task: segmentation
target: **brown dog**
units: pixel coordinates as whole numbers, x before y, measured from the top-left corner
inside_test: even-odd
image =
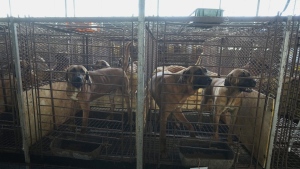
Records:
[[[232,144],[232,138],[230,134],[234,133],[233,132],[233,125],[235,124],[237,113],[241,104],[241,98],[236,97],[242,92],[252,92],[251,88],[255,87],[256,83],[254,79],[250,77],[250,73],[244,69],[234,69],[228,74],[226,78],[214,78],[210,86],[204,89],[204,95],[201,103],[201,107],[199,112],[201,113],[210,100],[213,100],[213,104],[214,110],[213,108],[214,122],[214,139],[219,140],[218,129],[220,117],[223,113],[230,112],[231,116],[226,116],[226,122],[229,127],[228,141]],[[200,114],[199,121],[202,121]]]
[[[107,61],[103,60],[97,60],[93,67],[94,70],[106,68],[110,68],[111,67],[109,63]]]
[[[191,131],[190,135],[195,137],[194,128],[185,117],[182,113],[181,107],[187,99],[189,97],[197,92],[199,88],[204,88],[211,84],[211,78],[206,75],[207,71],[204,67],[198,66],[191,66],[176,73],[172,73],[168,71],[164,72],[160,72],[156,74],[151,78],[149,86],[149,90],[150,94],[158,105],[160,114],[160,138],[161,154],[164,159],[167,155],[166,142],[166,128],[167,120],[168,116],[172,113],[178,121],[183,122],[186,127]]]
[[[100,69],[93,71],[88,71],[84,66],[80,65],[72,65],[68,68],[66,72],[67,90],[67,95],[73,100],[79,102],[80,107],[83,111],[82,127],[82,132],[84,132],[86,128],[88,123],[88,119],[90,108],[89,102],[90,102],[102,96],[106,95],[110,95],[118,90],[124,93],[125,101],[127,108],[129,121],[131,125],[133,120],[131,105],[129,97],[130,95],[129,86],[129,82],[128,78],[126,74],[129,56],[128,49],[127,51],[125,57],[125,62],[127,62],[123,68],[106,68]],[[127,50],[131,42],[126,45]]]

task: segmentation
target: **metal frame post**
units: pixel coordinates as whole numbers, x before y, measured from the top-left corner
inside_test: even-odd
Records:
[[[270,169],[272,155],[275,137],[276,128],[276,124],[278,119],[278,113],[280,104],[282,85],[283,87],[284,73],[286,65],[286,61],[288,56],[289,44],[291,33],[291,29],[290,25],[291,25],[292,16],[289,16],[287,22],[285,32],[285,36],[284,40],[283,49],[280,66],[279,79],[277,92],[275,106],[274,113],[272,121],[272,126],[270,136],[268,151],[268,155],[267,160],[266,169]]]
[[[138,80],[137,97],[137,101],[136,122],[136,168],[138,169],[142,169],[143,167],[143,145],[144,115],[145,101],[144,103],[145,97],[145,65],[145,33],[145,0],[139,0],[139,6],[138,27]]]
[[[16,78],[16,83],[15,81],[16,87],[16,92],[20,121],[22,137],[23,146],[22,148],[24,152],[25,160],[26,163],[30,163],[29,149],[26,132],[26,124],[24,108],[24,103],[25,103],[23,95],[22,80],[21,74],[20,59],[19,53],[18,40],[16,26],[16,22],[15,24],[11,18],[10,25],[10,26],[12,45],[12,54],[14,59],[14,63]]]

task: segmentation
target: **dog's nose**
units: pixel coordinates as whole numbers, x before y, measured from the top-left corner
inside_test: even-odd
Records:
[[[77,76],[77,77],[74,78],[74,82],[81,82],[82,78]]]

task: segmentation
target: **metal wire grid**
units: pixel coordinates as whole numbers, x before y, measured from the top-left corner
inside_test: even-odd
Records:
[[[300,136],[299,127],[300,114],[299,103],[300,95],[299,84],[300,86],[299,77],[299,52],[300,48],[299,23],[299,19],[293,19],[291,23],[292,23],[290,28],[291,32],[291,38],[289,41],[289,46],[287,61],[287,65],[285,70],[283,86],[280,103],[279,114],[277,123],[275,136],[273,153],[271,167],[274,168],[299,168],[300,154],[299,141]]]
[[[61,139],[67,141],[74,141],[74,145],[65,145],[61,147],[57,147],[66,150],[74,150],[86,152],[90,152],[96,147],[90,146],[96,144],[102,146],[101,151],[95,157],[95,159],[115,160],[124,161],[131,161],[135,159],[135,154],[134,156],[135,148],[135,142],[134,135],[131,131],[132,126],[130,126],[119,121],[122,115],[117,113],[118,119],[112,120],[98,118],[102,116],[106,113],[92,112],[91,113],[88,126],[88,132],[84,134],[80,134],[80,128],[76,128],[75,132],[71,129],[72,123],[70,120],[61,125],[55,130],[48,135],[44,137],[38,142],[31,147],[32,154],[41,154],[53,156],[55,152],[51,150],[50,144],[52,143],[54,139]],[[77,126],[81,126],[81,118],[82,114],[78,112],[75,124]]]
[[[158,66],[165,66],[174,64],[187,67],[195,64],[199,56],[201,57],[201,65],[205,66],[208,70],[220,74],[222,78],[229,73],[233,68],[243,67],[252,60],[264,58],[262,63],[254,63],[254,67],[250,68],[258,70],[264,73],[267,78],[273,78],[271,82],[267,82],[266,86],[277,85],[277,79],[279,71],[280,51],[283,35],[282,24],[277,22],[270,24],[262,23],[250,24],[232,23],[217,25],[212,25],[215,27],[208,29],[204,29],[201,27],[193,27],[185,23],[176,22],[172,23],[167,22],[165,23],[158,23],[159,30],[154,29],[153,35],[157,33],[158,45]],[[189,137],[189,132],[182,126],[178,129],[174,129],[174,122],[168,120],[167,137],[169,155],[168,159],[160,159],[158,151],[159,151],[158,135],[159,131],[157,127],[159,124],[158,117],[153,114],[149,114],[149,120],[150,127],[145,138],[153,141],[146,141],[145,146],[151,147],[146,152],[146,159],[155,163],[172,163],[180,161],[178,154],[178,144],[172,144],[183,138]],[[235,151],[237,158],[233,168],[246,167],[260,167],[258,163],[248,151],[244,150],[243,153]],[[211,122],[207,122],[202,128],[197,127],[197,122],[193,123],[198,136],[205,140],[209,140],[213,132]],[[227,129],[224,124],[220,129],[221,140],[226,142],[226,137]],[[194,121],[198,117],[185,112],[186,117],[191,116]],[[242,147],[236,136],[236,145],[232,148]],[[261,88],[262,84],[258,83],[256,90]],[[154,147],[158,147],[157,151],[150,151]],[[270,70],[264,67],[266,64]],[[264,94],[270,94],[269,90]],[[156,146],[152,145],[156,142]],[[260,80],[261,77],[256,77]],[[243,159],[245,156],[247,160]]]
[[[82,113],[76,120],[75,126],[79,126],[74,131],[70,129],[72,125],[69,120],[61,124],[57,118],[68,119],[68,115],[63,112],[55,112],[54,109],[59,109],[66,112],[69,108],[63,107],[67,105],[56,105],[60,102],[66,101],[66,98],[52,95],[56,92],[62,92],[66,89],[57,89],[53,88],[56,82],[62,82],[65,78],[65,68],[71,64],[81,64],[91,70],[94,63],[99,59],[103,59],[109,62],[111,66],[116,67],[118,60],[123,58],[124,48],[125,42],[131,41],[136,34],[133,30],[134,23],[124,23],[129,30],[122,29],[125,27],[110,26],[114,24],[103,24],[111,27],[100,27],[100,32],[87,33],[77,32],[68,28],[63,25],[52,23],[36,23],[27,22],[19,24],[19,36],[22,37],[20,41],[20,56],[25,59],[33,65],[34,80],[26,92],[27,100],[26,108],[29,116],[29,132],[31,139],[31,153],[35,154],[54,155],[49,147],[54,138],[58,138],[62,139],[67,134],[67,138],[76,142],[79,147],[85,143],[94,143],[101,144],[102,148],[100,154],[98,154],[97,159],[128,161],[134,159],[134,148],[135,142],[133,132],[135,128],[124,122],[129,120],[123,115],[128,113],[122,104],[115,112],[111,112],[105,107],[93,107],[92,110],[97,112],[96,114],[105,115],[113,113],[116,117],[111,121],[102,116],[94,118],[90,116],[88,127],[88,131],[85,136],[77,135],[80,130]],[[94,106],[109,103],[109,101],[103,101],[97,100]],[[51,100],[52,105],[43,105],[46,100]],[[44,96],[43,92],[50,92],[50,95]],[[86,136],[88,138],[84,140],[76,139]],[[46,87],[48,83],[51,87]],[[36,107],[32,109],[29,107]]]
[[[17,108],[15,93],[15,88],[14,84],[15,78],[15,73],[13,61],[11,51],[11,45],[9,27],[8,23],[0,23],[0,54],[1,58],[0,65],[0,74],[1,78],[0,85],[0,95],[1,99],[0,108],[0,151],[7,152],[13,152],[22,153],[22,139],[21,134],[20,123]]]
[[[216,47],[212,45],[210,46],[210,45],[206,45],[211,48],[208,48],[209,51],[211,52],[213,52],[213,51],[217,51]],[[242,63],[245,63],[245,61],[244,62],[242,57],[242,61],[239,60],[236,62],[237,65],[242,64]],[[274,48],[279,49],[279,47],[281,45],[275,46]],[[177,52],[181,50],[176,49],[176,50],[173,50]],[[236,53],[236,52],[232,52],[235,53],[238,56],[239,54]],[[214,52],[215,54],[218,54],[218,52]],[[245,51],[245,53],[248,53],[248,51]],[[185,66],[186,64],[190,64],[190,63],[185,63]],[[167,63],[167,64],[171,62],[164,62]],[[193,46],[193,48],[197,48]],[[200,44],[202,46],[203,44]],[[269,50],[272,51],[272,49]],[[204,53],[205,53],[205,50],[204,50]],[[194,56],[197,56],[198,54]],[[194,63],[191,61],[191,63]],[[226,61],[223,62],[226,63]],[[211,63],[211,62],[208,62],[208,63]],[[23,43],[25,43],[24,41]],[[25,51],[24,53],[26,53]],[[243,53],[242,51],[241,53]],[[262,53],[264,53],[262,52]],[[21,36],[21,35],[20,35]],[[22,38],[21,39],[22,39]],[[25,41],[25,40],[24,40]],[[181,41],[181,40],[180,41]],[[205,45],[204,46],[205,46]],[[278,47],[278,48],[277,47]],[[205,48],[204,48],[205,49]],[[80,49],[81,50],[81,49]],[[254,51],[255,52],[255,51]],[[41,52],[40,53],[41,53]],[[175,52],[174,52],[175,53]],[[252,56],[252,55],[251,55]],[[247,56],[246,56],[247,57]],[[78,61],[79,62],[79,61]],[[171,63],[172,63],[172,62]],[[208,66],[208,65],[207,65]],[[231,65],[232,66],[232,65]],[[276,74],[276,73],[275,74]]]
[[[38,76],[33,80],[38,84],[46,84],[50,81],[54,81],[61,80],[62,73],[69,64],[82,64],[90,70],[93,64],[98,60],[103,59],[109,62],[112,66],[116,67],[119,59],[122,58],[123,50],[123,43],[129,40],[131,35],[136,35],[136,32],[125,31],[122,27],[100,27],[99,25],[100,32],[89,33],[85,33],[73,31],[73,26],[64,24],[48,23],[25,23],[20,25],[19,33],[21,46],[20,50],[21,57],[31,63],[35,73]],[[134,26],[130,22],[126,25]]]

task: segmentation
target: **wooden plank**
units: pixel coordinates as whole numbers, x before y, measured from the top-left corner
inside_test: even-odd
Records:
[[[55,126],[58,126],[67,121],[74,111],[72,102],[67,96],[65,91],[66,87],[66,82],[57,82],[52,84],[53,100],[53,105],[52,103],[50,89],[50,85],[41,86],[38,91],[32,90],[24,91],[23,96],[26,102],[24,103],[25,107],[25,116],[26,126],[30,126],[25,129],[27,139],[31,140],[31,145],[40,140],[44,136],[48,134],[53,130]]]
[[[238,136],[239,139],[245,146],[254,156],[258,161],[260,165],[264,168],[266,164],[268,148],[272,122],[273,114],[273,109],[274,99],[268,98],[267,104],[266,111],[264,111],[266,96],[262,94],[258,95],[260,93],[254,91],[250,93],[243,93],[241,94],[243,98],[242,101],[242,105],[239,112],[234,133]]]

